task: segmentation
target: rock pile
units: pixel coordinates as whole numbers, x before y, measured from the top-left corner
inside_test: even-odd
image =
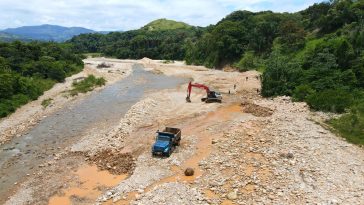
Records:
[[[261,117],[267,117],[272,115],[274,111],[268,108],[257,105],[253,103],[247,102],[249,101],[245,101],[241,103],[242,109],[242,111],[246,113],[250,113],[254,115],[254,116]]]
[[[90,157],[89,159],[97,165],[99,169],[103,170],[107,170],[111,173],[116,175],[125,174],[132,174],[135,168],[135,161],[133,157],[130,153],[121,153],[117,151],[109,150],[104,150],[100,152],[99,152],[95,155]]]
[[[112,133],[110,134],[112,138],[122,139],[126,136],[130,134],[135,127],[141,123],[139,122],[145,121],[147,116],[151,114],[153,106],[154,107],[156,107],[156,102],[152,99],[148,98],[144,100],[143,100],[132,106],[130,110],[129,110],[121,121],[118,128]]]

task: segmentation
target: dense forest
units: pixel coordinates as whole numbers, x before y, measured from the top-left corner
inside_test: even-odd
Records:
[[[117,32],[113,32],[106,35],[98,34],[85,34],[75,37],[69,41],[74,47],[75,50],[80,53],[92,53],[99,52],[105,55],[123,59],[140,59],[144,57],[148,57],[154,59],[183,60],[185,56],[186,49],[185,44],[185,39],[195,38],[202,33],[202,28],[192,28],[190,29],[181,29],[159,30],[155,30],[151,31],[144,29],[128,31],[123,33]]]
[[[36,42],[24,43],[17,41],[10,43],[0,43],[0,117],[4,117],[13,112],[19,107],[29,101],[37,99],[45,91],[49,89],[57,82],[63,82],[66,77],[74,73],[81,71],[83,67],[82,59],[77,55],[73,54],[73,51],[65,45],[53,43],[42,43]]]

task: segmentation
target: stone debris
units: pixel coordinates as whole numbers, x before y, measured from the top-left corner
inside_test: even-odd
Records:
[[[205,198],[201,192],[197,189],[182,183],[166,183],[156,187],[152,190],[146,193],[141,195],[138,199],[131,203],[137,205],[158,205],[163,204],[176,205],[180,205],[184,204],[187,205],[204,204],[208,204]]]
[[[142,121],[148,121],[148,116],[152,116],[154,109],[157,105],[156,101],[150,98],[146,98],[132,106],[129,110],[121,120],[118,126],[110,130],[106,133],[99,133],[87,135],[78,143],[72,146],[72,151],[79,152],[87,152],[92,155],[106,148],[116,150],[121,150],[127,143],[123,140],[138,126],[139,126]]]
[[[135,161],[133,157],[130,153],[120,153],[120,151],[112,150],[104,150],[99,152],[93,156],[92,156],[88,159],[93,162],[97,165],[100,170],[107,170],[111,173],[116,175],[125,174],[130,174],[134,171],[135,167]]]
[[[293,102],[287,97],[279,97],[272,100],[263,99],[253,102],[257,105],[274,111],[271,116],[264,118],[255,118],[242,122],[237,126],[225,132],[221,143],[213,144],[214,148],[211,155],[199,164],[204,170],[204,176],[197,181],[197,186],[212,191],[217,197],[208,200],[213,204],[219,204],[223,202],[225,197],[237,204],[343,204],[364,204],[364,159],[363,150],[342,140],[319,125],[309,120],[311,113],[306,104]]]
[[[273,114],[273,110],[269,109],[270,108],[260,106],[253,103],[247,102],[249,101],[243,101],[245,102],[241,103],[242,111],[246,113],[250,113],[254,115],[254,116],[261,117],[267,117],[272,115]]]
[[[237,193],[236,191],[232,191],[234,192],[230,192],[227,196],[228,199],[230,200],[234,200],[238,198]]]

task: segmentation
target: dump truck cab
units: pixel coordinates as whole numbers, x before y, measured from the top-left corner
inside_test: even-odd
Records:
[[[152,149],[152,151],[154,155],[161,154],[166,156],[170,156],[173,150],[171,149],[173,148],[172,143],[172,139],[168,136],[158,134],[156,137],[156,139]]]
[[[160,132],[161,131],[157,131],[157,134],[155,138],[155,142],[152,147],[152,154],[155,155],[160,155],[167,156],[169,157],[174,150],[177,145],[179,145],[181,138],[181,130],[177,128],[174,128],[166,127],[164,131]]]

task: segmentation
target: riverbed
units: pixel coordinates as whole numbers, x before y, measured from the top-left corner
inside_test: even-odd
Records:
[[[136,63],[133,67],[133,73],[124,79],[108,86],[98,92],[93,93],[77,103],[63,108],[59,111],[49,116],[45,116],[38,125],[33,128],[29,133],[14,139],[8,143],[0,146],[0,193],[1,197],[0,202],[2,204],[10,192],[16,185],[24,180],[38,169],[38,165],[42,164],[53,158],[53,155],[64,149],[69,145],[76,142],[91,128],[103,123],[113,126],[117,124],[130,107],[140,100],[144,94],[164,89],[174,88],[182,84],[187,82],[187,79],[157,74],[144,70],[142,65]]]

